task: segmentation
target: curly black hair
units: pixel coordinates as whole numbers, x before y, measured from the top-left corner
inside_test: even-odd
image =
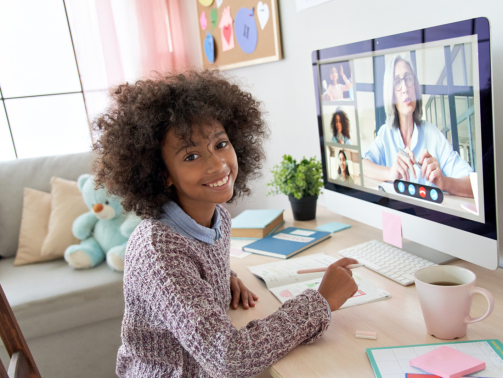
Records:
[[[171,128],[178,137],[190,143],[194,125],[213,124],[216,120],[222,124],[237,155],[239,171],[235,182],[233,195],[229,203],[235,199],[251,193],[247,185],[249,180],[260,176],[261,163],[265,157],[262,140],[269,134],[261,109],[261,103],[216,70],[192,71],[175,74],[123,84],[111,90],[112,104],[108,111],[94,121],[93,128],[101,137],[92,147],[98,156],[94,166],[96,186],[105,185],[111,194],[121,197],[121,203],[126,211],[133,211],[142,218],[160,218],[163,204],[171,200],[176,201],[176,191],[167,185],[168,171],[162,155],[162,147]]]
[[[339,115],[342,127],[342,132],[341,130],[342,135],[349,139],[350,139],[350,123],[349,119],[347,115],[341,108],[337,108],[332,117],[330,123],[334,138],[335,137],[337,137],[338,131],[337,133],[336,122],[336,116]]]

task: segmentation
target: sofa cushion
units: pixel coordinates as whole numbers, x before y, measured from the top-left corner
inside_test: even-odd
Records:
[[[123,287],[123,274],[111,271],[105,263],[93,269],[87,270],[75,270],[69,267],[66,261],[60,259],[47,262],[16,267],[13,266],[13,258],[0,259],[0,283],[24,334],[27,339],[41,336],[89,324],[122,316],[124,310]]]
[[[42,246],[41,252],[42,256],[63,257],[67,247],[74,244],[79,244],[80,240],[73,235],[72,228],[73,223],[77,217],[89,211],[76,181],[71,181],[52,176],[51,181],[51,210],[48,227],[48,232]]]
[[[49,218],[51,211],[51,194],[25,187],[24,192],[22,217],[18,248],[14,262],[14,265],[17,266],[49,260],[53,257],[50,256],[43,257],[41,254],[41,247],[47,235],[48,229]]]
[[[17,250],[22,211],[23,193],[25,187],[43,191],[50,192],[50,178],[55,176],[69,180],[76,180],[82,173],[90,173],[94,155],[90,153],[75,154],[15,160],[0,162],[0,255],[5,257],[14,256]]]

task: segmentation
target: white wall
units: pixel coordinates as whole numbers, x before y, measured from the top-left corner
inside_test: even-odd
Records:
[[[320,156],[312,72],[311,67],[311,52],[318,49],[355,42],[457,21],[479,17],[488,17],[491,26],[495,125],[496,129],[496,146],[502,146],[497,153],[497,180],[499,187],[503,189],[503,130],[499,127],[503,118],[503,65],[497,62],[503,62],[503,0],[423,0],[419,1],[403,0],[333,0],[298,13],[294,0],[278,0],[284,60],[277,62],[237,69],[228,72],[248,85],[252,94],[262,101],[267,111],[267,119],[272,132],[267,147],[267,157],[263,177],[252,185],[253,193],[251,197],[228,208],[234,216],[245,208],[288,208],[289,204],[286,196],[266,197],[267,189],[265,185],[272,178],[267,169],[279,162],[283,154],[291,154],[296,158]],[[503,221],[503,196],[499,197],[499,219]],[[193,8],[186,11],[195,12],[196,0],[192,0]],[[197,28],[197,17],[192,17],[193,27]],[[197,47],[199,42],[195,33],[193,41]]]

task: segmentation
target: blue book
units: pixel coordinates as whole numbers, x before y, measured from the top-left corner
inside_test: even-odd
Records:
[[[327,232],[291,227],[285,229],[256,241],[243,247],[244,251],[262,255],[286,259],[332,236],[331,233]]]
[[[234,218],[232,219],[231,232],[231,237],[236,238],[248,238],[257,239],[262,238],[276,230],[284,223],[283,216],[284,209],[269,209],[265,210],[246,210]]]

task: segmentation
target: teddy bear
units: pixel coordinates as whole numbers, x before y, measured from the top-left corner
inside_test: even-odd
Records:
[[[124,270],[124,256],[127,242],[129,237],[140,222],[140,218],[133,214],[125,214],[118,197],[110,195],[103,186],[95,190],[95,182],[92,175],[85,174],[78,177],[78,186],[83,195],[83,199],[90,211],[81,215],[73,222],[72,231],[75,237],[81,240],[80,244],[70,246],[66,249],[64,257],[71,267],[78,269],[92,268],[101,263],[105,258],[109,267],[113,270],[121,272]]]

